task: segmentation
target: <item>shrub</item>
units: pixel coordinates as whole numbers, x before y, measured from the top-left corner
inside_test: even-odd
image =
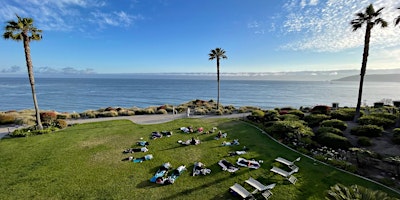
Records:
[[[286,115],[281,115],[280,114],[279,119],[284,120],[290,121],[288,120],[295,121],[300,120],[300,117],[296,115],[292,114],[284,114]]]
[[[80,114],[81,117],[84,118],[96,118],[98,113],[100,112],[97,111],[89,110],[87,111],[86,111]]]
[[[253,110],[252,113],[253,116],[260,117],[264,117],[265,113],[261,110]]]
[[[168,112],[164,109],[161,109],[157,110],[156,114],[168,114]]]
[[[72,119],[76,119],[80,118],[80,114],[78,113],[74,113],[76,112],[70,114],[70,115]]]
[[[0,114],[0,125],[5,124],[12,124],[16,121],[16,117],[14,115],[6,114]]]
[[[381,117],[376,117],[371,115],[367,115],[367,116],[360,117],[358,120],[358,123],[361,125],[375,125],[380,126],[387,127],[391,126],[395,124],[395,122],[396,121]]]
[[[260,108],[252,106],[242,106],[244,107],[240,107],[238,111],[240,113],[245,113],[250,112],[254,110],[260,110]]]
[[[50,123],[57,119],[57,113],[55,112],[41,112],[40,114],[40,118],[42,122],[46,123]]]
[[[372,144],[371,140],[370,139],[370,138],[364,136],[360,136],[358,139],[358,144],[361,146],[371,146]]]
[[[318,105],[314,107],[309,111],[313,114],[325,114],[325,115],[329,114],[331,109],[330,108],[329,106],[323,105]]]
[[[370,115],[375,117],[384,118],[391,120],[396,120],[397,118],[397,116],[393,114],[389,113],[371,113]]]
[[[54,126],[58,128],[63,129],[67,127],[68,125],[68,124],[65,120],[59,119],[58,118],[55,122]]]
[[[325,120],[321,122],[321,126],[326,127],[333,127],[341,130],[342,131],[346,130],[347,128],[347,124],[344,122],[340,120],[336,119],[332,119],[328,120]]]
[[[298,110],[294,109],[296,110],[292,110],[288,111],[287,115],[288,114],[290,114],[298,116],[301,120],[302,119],[304,118],[304,113],[302,111]]]
[[[215,110],[215,114],[218,115],[222,115],[224,113],[220,110]]]
[[[266,130],[268,133],[281,137],[285,136],[291,138],[299,136],[297,135],[310,136],[314,136],[314,134],[310,128],[304,125],[304,121],[277,121],[272,124],[272,126],[268,127]]]
[[[99,117],[114,117],[118,116],[118,112],[114,110],[110,110],[112,111],[105,111],[98,114]]]
[[[359,136],[376,137],[381,136],[383,131],[383,128],[375,125],[360,125],[362,126],[358,126],[351,129],[351,134]]]
[[[311,114],[309,115],[308,115],[304,117],[304,121],[306,121],[310,127],[314,127],[319,126],[319,125],[321,122],[330,118],[329,116],[322,114]]]
[[[118,111],[118,115],[121,116],[131,116],[135,115],[135,112],[131,110],[122,109]]]
[[[332,133],[340,136],[344,136],[343,132],[340,129],[332,127],[320,127],[319,129],[318,127],[317,134],[318,135],[320,135],[326,133]]]
[[[328,147],[334,148],[337,149],[347,149],[352,146],[351,145],[348,139],[345,137],[334,134],[334,133],[327,132],[319,135],[318,135],[317,139],[319,143]]]
[[[151,107],[150,107],[148,108],[147,108],[143,110],[143,114],[155,114],[155,109]]]
[[[195,115],[206,115],[209,111],[207,109],[203,108],[196,108],[194,112]]]
[[[353,119],[355,115],[355,109],[353,108],[341,108],[331,112],[330,114],[332,119],[337,119],[345,121],[349,121],[353,120]],[[362,114],[361,112],[360,114]]]
[[[14,131],[9,135],[12,137],[25,137],[37,135],[46,134],[50,133],[57,130],[57,128],[53,127],[48,128],[46,129],[40,130],[36,130],[34,125],[31,127],[18,129]]]
[[[70,115],[67,113],[63,113],[61,114],[57,114],[56,119],[66,119],[70,118]]]

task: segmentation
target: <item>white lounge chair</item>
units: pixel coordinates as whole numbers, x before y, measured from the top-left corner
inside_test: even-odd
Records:
[[[255,179],[254,180],[251,176],[249,179],[245,181],[247,183],[256,189],[251,193],[254,194],[258,192],[262,192],[262,196],[266,199],[270,198],[273,194],[270,190],[273,189],[276,185],[276,183],[271,184],[267,185],[264,185]]]
[[[293,161],[290,161],[284,158],[280,157],[276,158],[275,161],[276,161],[286,165],[291,169],[293,170],[297,169],[298,171],[298,165],[297,167],[294,163],[298,161],[300,161],[301,157],[299,157]]]
[[[244,199],[254,199],[253,195],[244,188],[244,187],[237,183],[234,184],[234,185],[230,187],[231,192],[234,192],[239,195]]]
[[[297,180],[297,178],[292,175],[294,173],[298,171],[294,170],[290,172],[288,172],[284,170],[277,167],[273,167],[270,171],[271,171],[280,175],[286,178],[293,184],[295,184]]]
[[[261,192],[266,190],[270,190],[274,188],[276,185],[276,183],[275,183],[268,185],[264,185],[255,179],[254,180],[251,176],[249,179],[245,181],[247,183],[256,189],[253,193],[253,194],[257,192]]]

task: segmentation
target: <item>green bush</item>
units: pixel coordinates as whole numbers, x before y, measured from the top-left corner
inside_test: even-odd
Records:
[[[306,121],[310,127],[314,127],[319,126],[321,122],[330,118],[330,117],[324,114],[312,114],[308,115],[304,117],[304,121]]]
[[[0,114],[0,125],[7,124],[13,124],[15,122],[16,118],[14,115],[6,114]]]
[[[386,127],[389,127],[395,124],[395,120],[391,120],[386,118],[380,117],[376,117],[371,115],[367,115],[367,116],[360,117],[358,120],[358,123],[361,125],[374,125]]]
[[[300,119],[303,119],[305,115],[304,114],[302,111],[296,109],[294,110],[287,111],[289,112],[286,114],[290,114],[298,116]]]
[[[382,135],[383,129],[384,128],[374,125],[360,125],[362,126],[358,126],[351,129],[351,134],[359,136],[374,137],[378,137]]]
[[[40,130],[36,130],[34,125],[31,127],[18,129],[14,131],[9,135],[12,137],[25,137],[37,135],[46,134],[50,133],[54,131],[59,130],[55,127],[51,127],[46,129]]]
[[[330,113],[332,119],[337,119],[345,121],[350,121],[354,119],[355,113],[355,108],[342,108],[335,110]]]
[[[345,170],[350,172],[355,173],[357,171],[357,167],[354,165],[348,162],[341,160],[331,159],[333,160],[328,160],[327,162],[332,165]]]
[[[342,131],[346,130],[347,128],[347,124],[344,122],[340,120],[336,119],[332,119],[328,120],[325,120],[321,122],[321,126],[326,127],[333,127],[341,130]]]
[[[203,108],[196,108],[194,112],[195,115],[206,115],[209,111],[207,109]]]
[[[371,113],[370,115],[375,117],[384,118],[391,120],[396,120],[397,118],[398,117],[394,114],[388,113]]]
[[[264,117],[265,113],[261,110],[253,110],[252,112],[252,116],[260,117]]]
[[[281,115],[280,114],[279,119],[284,120],[290,121],[288,120],[295,121],[300,120],[300,117],[296,115],[292,114],[284,114],[286,115]]]
[[[327,132],[319,135],[318,134],[317,140],[321,145],[325,145],[325,146],[337,149],[347,149],[352,146],[351,145],[348,139],[345,137],[334,134],[334,133]]]
[[[372,144],[371,140],[370,139],[370,138],[364,136],[360,136],[358,139],[358,144],[361,146],[371,146]]]
[[[326,133],[332,133],[340,136],[344,136],[343,132],[340,129],[332,127],[320,127],[319,129],[318,127],[317,133],[316,131],[317,135],[320,135]]]
[[[299,135],[306,136],[314,136],[314,133],[313,133],[311,128],[305,125],[304,126],[304,121],[279,121],[273,122],[272,126],[266,128],[266,131],[271,134],[281,138],[283,137],[287,137],[291,138],[296,137]]]
[[[267,110],[263,112],[265,113],[264,116],[264,120],[268,122],[269,121],[277,121],[279,120],[279,116],[280,116],[277,110]]]

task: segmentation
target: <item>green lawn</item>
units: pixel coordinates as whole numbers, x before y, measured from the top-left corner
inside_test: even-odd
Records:
[[[304,156],[297,164],[300,168],[299,172],[294,174],[299,180],[294,186],[282,177],[269,171],[273,165],[283,167],[273,160],[279,156],[292,160],[300,156],[268,138],[257,129],[243,122],[230,119],[181,119],[171,122],[154,125],[139,125],[126,120],[101,122],[97,123],[80,124],[52,134],[24,138],[6,139],[0,140],[0,199],[182,199],[236,199],[228,192],[228,188],[236,182],[251,190],[250,186],[243,182],[251,176],[264,184],[277,183],[271,199],[324,199],[326,189],[337,183],[341,183],[347,186],[357,184],[376,190],[382,190],[392,195],[396,195],[378,185],[314,162]],[[238,157],[226,157],[229,151],[240,150],[245,145],[251,150],[242,157],[265,161],[261,168],[256,170],[242,168],[234,174],[223,171],[217,164],[220,159],[225,158],[234,163]],[[181,175],[173,185],[160,186],[149,181],[157,169],[165,162],[170,162],[174,168],[182,164],[187,166],[188,170]],[[215,126],[228,134],[227,142],[239,138],[240,146],[226,147],[221,146],[222,140],[214,140],[215,133],[211,135],[182,133],[177,129],[184,126],[203,127],[208,130]],[[150,141],[148,153],[121,154],[123,150],[134,146],[141,137]],[[212,171],[210,175],[192,177],[191,173],[194,161],[200,161],[207,165]],[[149,154],[153,154],[155,159],[141,163],[124,162],[120,160],[131,155],[139,157]],[[152,131],[173,130],[172,137],[153,140],[148,139]],[[197,146],[182,146],[176,141],[190,139],[193,135],[203,142]]]

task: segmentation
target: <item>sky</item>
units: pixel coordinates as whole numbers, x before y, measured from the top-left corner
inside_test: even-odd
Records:
[[[375,27],[372,31],[369,60],[367,69],[389,69],[400,68],[400,26],[394,27],[394,19],[400,15],[400,1],[395,0],[218,0],[41,0],[1,0],[0,5],[0,21],[3,27],[11,20],[17,21],[15,14],[34,19],[34,25],[42,31],[42,41],[31,41],[31,54],[35,73],[93,74],[124,73],[216,73],[216,60],[208,60],[210,51],[218,47],[224,49],[228,58],[221,61],[221,73],[268,72],[325,71],[360,69],[362,57],[365,27],[353,32],[349,21],[355,18],[355,13],[362,12],[372,2],[376,10],[384,6],[381,17],[390,24],[387,28]],[[0,74],[26,73],[26,66],[22,42],[0,39]]]

